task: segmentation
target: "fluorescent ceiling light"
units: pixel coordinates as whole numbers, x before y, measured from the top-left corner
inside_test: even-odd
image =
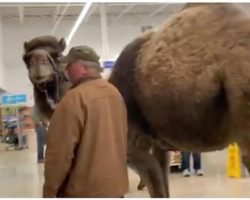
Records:
[[[92,2],[88,1],[85,5],[75,23],[73,27],[66,40],[66,44],[69,45],[70,42],[78,28],[86,15],[92,4]]]

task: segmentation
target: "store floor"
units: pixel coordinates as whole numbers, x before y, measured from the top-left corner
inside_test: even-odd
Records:
[[[203,163],[205,175],[202,177],[192,176],[188,178],[181,177],[181,173],[174,173],[170,175],[170,187],[171,197],[250,197],[250,178],[234,179],[226,177],[226,151],[216,152],[203,154]],[[19,151],[5,151],[5,145],[0,144],[0,197],[41,197],[43,181],[43,165],[38,165],[36,162],[35,143],[34,134],[30,138],[31,147],[27,150]],[[130,190],[126,197],[149,197],[145,188],[144,191],[137,191],[136,189],[139,179],[137,175],[133,171],[129,170]]]

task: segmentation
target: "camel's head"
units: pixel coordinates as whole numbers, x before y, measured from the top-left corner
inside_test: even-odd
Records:
[[[63,37],[60,41],[55,38],[56,37],[48,36],[40,36],[42,37],[37,37],[33,39],[28,42],[24,42],[24,46],[25,52],[23,56],[23,59],[25,63],[28,70],[29,76],[30,79],[33,84],[40,87],[45,87],[47,83],[53,81],[57,72],[61,71],[59,62],[58,61],[58,57],[60,57],[66,46],[66,44],[64,39]]]

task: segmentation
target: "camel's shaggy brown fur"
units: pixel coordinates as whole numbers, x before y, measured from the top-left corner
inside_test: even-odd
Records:
[[[179,149],[185,151],[212,151],[222,149],[232,142],[238,142],[242,150],[244,164],[250,169],[250,66],[250,18],[233,4],[189,4],[176,15],[164,23],[157,31],[146,34],[136,39],[125,48],[118,59],[110,80],[121,92],[126,102],[128,110],[130,142],[129,155],[130,162],[144,179],[152,197],[163,197],[168,195],[168,190],[166,178],[167,164],[163,151],[170,149]],[[135,142],[145,136],[152,141],[154,151],[152,155]],[[159,177],[165,177],[164,181]]]

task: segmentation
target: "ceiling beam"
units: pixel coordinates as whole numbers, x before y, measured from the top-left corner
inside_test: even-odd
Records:
[[[18,6],[18,9],[19,21],[21,25],[24,23],[24,7],[22,6]]]
[[[114,24],[114,23],[118,22],[118,20],[122,17],[136,5],[134,4],[129,5],[127,8],[125,8],[123,12],[114,19],[110,25]]]
[[[108,32],[107,19],[106,10],[106,6],[103,2],[100,6],[100,14],[101,28],[102,44],[102,59],[105,60],[107,59],[109,50],[108,37]]]
[[[168,4],[166,4],[157,9],[146,17],[150,18],[154,16],[160,12],[168,6],[170,5]]]

